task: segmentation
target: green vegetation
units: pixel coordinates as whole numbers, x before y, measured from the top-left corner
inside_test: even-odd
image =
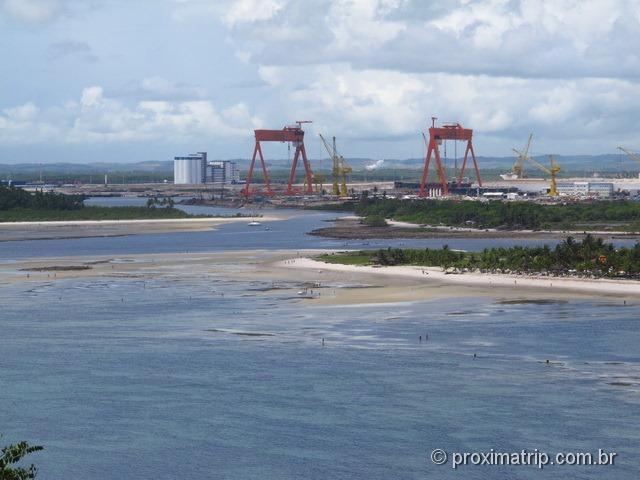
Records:
[[[344,252],[328,254],[324,254],[317,257],[317,259],[326,263],[352,265],[372,265],[372,257],[373,251],[351,251],[349,252]]]
[[[87,206],[80,209],[74,210],[32,209],[17,208],[5,211],[0,211],[0,222],[54,221],[106,220],[162,219],[172,219],[191,218],[192,216],[177,208],[157,208],[135,207],[111,207]]]
[[[149,199],[146,207],[113,207],[87,206],[83,204],[84,197],[79,195],[66,195],[49,192],[45,193],[40,191],[31,193],[19,188],[0,186],[0,222],[45,221],[94,220],[162,219],[173,219],[188,218],[192,216],[179,209],[175,208],[172,199]]]
[[[0,480],[27,480],[36,478],[37,468],[32,464],[27,467],[18,467],[14,465],[21,461],[25,456],[44,449],[40,446],[30,446],[27,442],[23,441],[2,448],[0,458]]]
[[[599,277],[615,277],[640,279],[640,242],[631,248],[616,248],[611,244],[604,243],[601,239],[587,235],[581,243],[569,237],[552,249],[548,246],[538,247],[518,247],[486,249],[478,253],[455,251],[445,246],[440,249],[393,249],[351,252],[321,255],[317,259],[330,263],[338,263],[354,265],[401,265],[436,266],[446,269],[453,268],[461,271],[478,270],[482,272],[501,273],[572,275],[585,275]]]
[[[346,211],[352,211],[361,216],[379,216],[385,218],[435,226],[439,225],[484,228],[517,229],[549,229],[604,230],[612,226],[614,230],[640,231],[640,203],[629,201],[596,201],[588,203],[554,204],[541,204],[530,202],[511,202],[493,201],[487,202],[447,200],[398,200],[362,195],[358,202],[346,202],[339,209]]]
[[[154,197],[148,199],[146,204],[147,208],[155,208],[159,207],[168,208],[173,208],[175,204],[174,200],[170,197],[166,197],[161,199],[156,198],[158,197]]]
[[[384,227],[388,226],[388,224],[384,217],[383,217],[379,215],[370,215],[365,217],[361,220],[362,225],[363,224],[372,227]]]
[[[84,197],[79,195],[63,195],[49,192],[45,193],[41,191],[31,193],[19,188],[12,187],[0,186],[0,211],[9,210],[19,208],[39,210],[73,210],[83,208],[83,203]]]

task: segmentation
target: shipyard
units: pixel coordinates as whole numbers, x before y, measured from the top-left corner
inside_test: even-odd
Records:
[[[208,160],[209,151],[177,157],[151,169],[157,181],[141,181],[139,177],[151,177],[150,173],[135,169],[136,165],[130,165],[131,171],[100,175],[98,166],[94,175],[74,174],[68,167],[63,177],[53,169],[43,179],[41,166],[37,176],[20,175],[18,181],[6,172],[1,183],[33,191],[43,190],[92,196],[190,197],[204,203],[232,204],[295,205],[321,204],[356,198],[364,193],[399,198],[458,198],[462,199],[549,202],[572,202],[606,200],[638,200],[640,193],[640,154],[618,145],[616,154],[594,156],[600,171],[593,168],[593,161],[587,157],[584,166],[571,159],[571,167],[562,167],[556,154],[532,154],[532,133],[523,148],[513,148],[514,157],[505,156],[497,159],[509,170],[501,174],[495,166],[497,158],[490,159],[491,169],[483,169],[482,158],[477,158],[472,142],[473,130],[463,128],[459,123],[436,126],[437,117],[432,117],[430,127],[421,133],[424,143],[424,155],[411,166],[400,166],[392,159],[358,159],[359,167],[350,166],[354,161],[343,156],[336,147],[336,136],[331,141],[320,133],[314,138],[305,138],[304,125],[313,121],[299,121],[280,130],[255,130],[253,156],[245,160]],[[262,144],[267,142],[282,144],[279,153],[289,152],[289,159],[278,158],[273,164],[263,155]],[[304,141],[322,144],[326,156],[312,160],[307,155]],[[578,174],[590,169],[588,178]]]
[[[638,0],[166,0],[154,1],[0,0],[0,56],[5,74],[0,83],[0,480],[93,479],[355,480],[566,479],[637,480],[640,446],[640,72]]]

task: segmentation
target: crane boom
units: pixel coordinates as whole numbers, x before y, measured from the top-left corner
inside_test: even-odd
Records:
[[[339,187],[339,167],[338,162],[337,155],[334,148],[332,148],[322,134],[318,134],[324,146],[332,161],[332,194],[338,196],[339,196],[340,192]]]
[[[319,134],[319,136],[326,150],[330,156],[332,159],[334,155],[334,153],[331,147],[327,141],[322,134]]]
[[[550,181],[549,196],[554,197],[558,196],[557,183],[557,174],[561,171],[561,167],[558,164],[553,156],[549,154],[550,166],[551,167],[547,167],[532,158],[533,157],[527,156],[526,159],[530,162],[537,168],[550,176]]]
[[[524,178],[524,164],[526,160],[530,159],[529,152],[533,134],[530,134],[527,142],[524,149],[520,151],[514,148],[513,150],[517,156],[515,161],[512,167],[512,173],[518,176],[518,178]]]
[[[529,161],[539,169],[544,172],[548,174],[552,174],[551,169],[548,168],[537,161],[531,157],[527,157],[528,162]]]
[[[626,154],[629,158],[639,163],[640,163],[640,156],[636,153],[621,146],[619,146],[616,148]]]
[[[336,148],[335,137],[333,137],[331,146],[321,133],[319,135],[332,160],[332,175],[333,179],[332,186],[332,194],[337,196],[344,197],[348,196],[347,186],[346,183],[348,174],[352,172],[352,168],[347,164],[343,156],[338,153]]]

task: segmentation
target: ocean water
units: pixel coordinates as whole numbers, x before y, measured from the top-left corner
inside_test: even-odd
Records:
[[[640,399],[639,305],[615,300],[529,302],[477,297],[382,305],[316,306],[285,289],[272,291],[270,282],[230,280],[221,275],[193,278],[187,275],[168,275],[155,278],[88,278],[3,286],[0,292],[2,307],[2,340],[0,344],[0,427],[5,441],[24,439],[46,446],[46,451],[33,455],[42,479],[204,478],[227,479],[552,478],[638,479]],[[599,448],[619,454],[615,466],[548,466],[541,470],[533,466],[437,466],[428,457],[436,447],[451,452],[499,451],[594,452]],[[294,282],[281,287],[299,288]]]
[[[0,429],[4,443],[26,439],[47,449],[32,456],[43,479],[211,478],[216,479],[418,479],[429,478],[514,479],[567,478],[630,479],[639,478],[640,424],[640,303],[616,299],[520,301],[500,297],[471,297],[390,304],[322,307],[294,295],[301,285],[280,281],[276,290],[271,281],[243,280],[215,271],[207,276],[170,272],[153,277],[84,278],[0,285]],[[271,224],[271,231],[255,230],[241,223],[210,232],[49,241],[0,243],[0,269],[11,269],[15,259],[59,256],[291,248],[341,248],[345,243],[305,235],[336,214],[296,212],[290,220]],[[617,452],[614,466],[468,466],[434,465],[429,454],[438,447],[448,452],[532,452]],[[480,249],[497,241],[449,240],[415,242],[426,246],[447,243],[455,248]],[[352,288],[358,285],[327,285],[327,289]],[[364,246],[397,244],[382,240]]]

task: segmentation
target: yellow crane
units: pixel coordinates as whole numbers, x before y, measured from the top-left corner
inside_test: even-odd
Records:
[[[619,146],[616,148],[626,154],[629,158],[639,163],[640,165],[640,156],[636,153],[621,146]]]
[[[326,177],[323,173],[313,172],[312,175],[312,182],[315,187],[317,193],[318,192],[322,192],[324,188],[324,184],[326,181]],[[307,184],[307,179],[305,178],[304,183],[305,188]]]
[[[530,134],[527,142],[524,149],[521,151],[514,148],[513,151],[517,154],[516,160],[511,169],[511,174],[518,178],[524,178],[524,167],[525,161],[530,160],[529,152],[532,139],[533,135]]]
[[[336,147],[336,140],[334,135],[332,145],[331,147],[322,134],[319,134],[324,146],[332,160],[332,194],[343,198],[348,196],[348,193],[346,183],[348,174],[352,172],[352,168],[347,164],[343,156],[338,153]]]
[[[547,174],[551,176],[550,182],[549,197],[558,197],[557,184],[557,174],[561,171],[561,167],[558,164],[553,156],[549,154],[550,166],[551,167],[547,167],[538,162],[531,157],[527,155],[526,159],[530,162],[540,170]]]

